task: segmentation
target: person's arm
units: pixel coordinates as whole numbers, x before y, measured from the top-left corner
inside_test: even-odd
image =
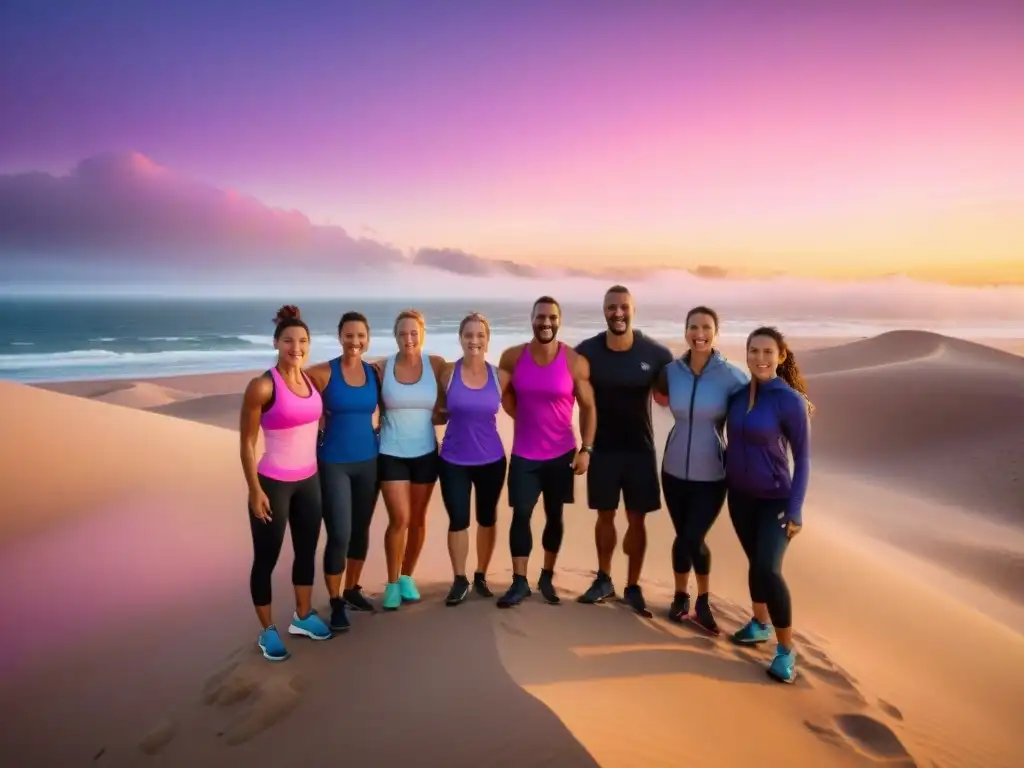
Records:
[[[305,373],[316,390],[322,395],[325,391],[329,383],[331,375],[331,368],[329,362],[323,362],[313,365],[305,369]],[[327,414],[325,409],[320,418],[318,433],[318,440],[322,440],[323,434],[326,427]]]
[[[652,384],[652,397],[654,402],[663,407],[669,407],[668,366],[672,364],[674,358],[671,351],[663,345],[658,344],[658,352],[656,362],[657,372]]]
[[[251,380],[244,393],[240,414],[240,458],[244,476],[248,487],[250,503],[252,514],[260,518],[269,518],[269,502],[265,511],[261,502],[267,500],[258,480],[256,452],[263,406],[269,402],[273,394],[273,383],[269,377],[262,375]]]
[[[441,356],[430,355],[430,360],[434,373],[438,391],[433,416],[433,425],[442,426],[447,424],[448,416],[446,405],[446,393],[455,365],[447,363]]]
[[[572,352],[569,356],[570,369],[574,384],[576,400],[579,407],[579,417],[581,448],[592,448],[596,434],[596,405],[593,387],[590,381],[590,364],[586,357]]]
[[[789,443],[794,458],[794,470],[791,485],[791,492],[786,511],[787,520],[798,526],[802,526],[802,510],[809,483],[810,465],[810,428],[808,411],[806,401],[802,395],[795,393],[782,401],[780,409],[780,426],[783,434]]]
[[[502,354],[499,363],[499,372],[504,372],[507,379],[502,398],[502,406],[507,415],[514,420],[516,416],[516,401],[515,392],[512,383],[512,378],[515,367],[520,357],[524,352],[525,345],[520,344],[506,349]]]

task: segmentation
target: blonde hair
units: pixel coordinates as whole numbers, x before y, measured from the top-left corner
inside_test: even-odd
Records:
[[[489,340],[491,333],[489,322],[485,316],[478,312],[472,312],[464,317],[460,323],[458,333],[459,337],[461,338],[465,328],[470,322],[479,322],[484,326],[486,338]]]
[[[421,335],[425,335],[426,331],[425,319],[422,313],[415,309],[405,309],[398,314],[395,320],[393,328],[393,334],[397,336],[399,324],[405,319],[411,319],[415,320],[421,332]]]

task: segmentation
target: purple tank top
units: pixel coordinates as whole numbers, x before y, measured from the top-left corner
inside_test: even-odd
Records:
[[[566,356],[566,346],[559,341],[559,351],[550,364],[541,367],[534,361],[528,346],[524,349],[513,371],[512,384],[516,398],[516,414],[512,453],[523,458],[542,461],[556,458],[576,449],[576,440],[573,430],[573,412],[575,401],[575,387]]]
[[[310,396],[301,397],[290,390],[275,367],[270,369],[274,385],[274,403],[261,417],[265,449],[257,468],[259,474],[272,479],[288,482],[304,480],[317,472],[317,442],[319,422],[322,412],[322,397],[303,372],[304,378],[310,390]]]
[[[470,466],[489,464],[503,458],[505,451],[497,430],[496,416],[501,406],[500,384],[492,365],[487,365],[488,379],[484,386],[478,389],[468,387],[462,379],[462,359],[456,362],[448,385],[446,402],[448,414],[448,422],[441,447],[441,458],[452,464]]]

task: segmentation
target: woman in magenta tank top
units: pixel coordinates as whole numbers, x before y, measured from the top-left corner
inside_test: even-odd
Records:
[[[314,581],[316,552],[322,519],[320,483],[317,474],[317,439],[322,410],[322,398],[302,369],[308,358],[310,333],[296,306],[283,306],[275,319],[274,345],[278,353],[276,366],[250,382],[245,391],[240,420],[241,461],[249,492],[249,519],[254,551],[249,590],[262,628],[257,644],[267,659],[282,662],[290,656],[272,619],[272,577],[287,530],[290,525],[294,549],[292,576],[296,606],[287,632],[320,641],[331,638],[332,632],[311,607],[311,594]],[[257,462],[257,442],[261,429],[264,437],[264,452]]]
[[[504,485],[507,466],[505,450],[498,433],[496,420],[510,376],[486,361],[490,332],[489,324],[484,316],[473,312],[460,322],[459,335],[463,356],[443,369],[441,379],[445,392],[441,404],[448,421],[440,453],[439,478],[443,500],[449,516],[448,548],[454,572],[454,581],[445,602],[449,605],[458,605],[468,596],[470,583],[466,575],[471,511],[471,492],[475,489],[477,530],[476,545],[478,563],[473,582],[474,589],[480,597],[493,597],[486,581],[486,573],[494,550],[497,507]]]

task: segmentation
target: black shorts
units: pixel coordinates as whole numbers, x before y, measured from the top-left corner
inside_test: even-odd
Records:
[[[438,479],[439,463],[438,452],[435,450],[418,457],[408,458],[379,454],[378,459],[378,482],[398,482],[405,481],[415,484],[433,484]]]
[[[532,510],[543,494],[546,505],[557,503],[570,504],[574,502],[574,493],[575,475],[572,464],[576,453],[575,449],[554,459],[542,460],[527,459],[513,454],[510,459],[507,482],[509,503],[513,510],[519,508]]]
[[[602,511],[617,510],[622,502],[627,512],[645,514],[661,509],[661,488],[656,455],[653,451],[648,452],[601,450],[596,449],[591,456],[587,477],[587,487],[588,505],[590,509]]]

